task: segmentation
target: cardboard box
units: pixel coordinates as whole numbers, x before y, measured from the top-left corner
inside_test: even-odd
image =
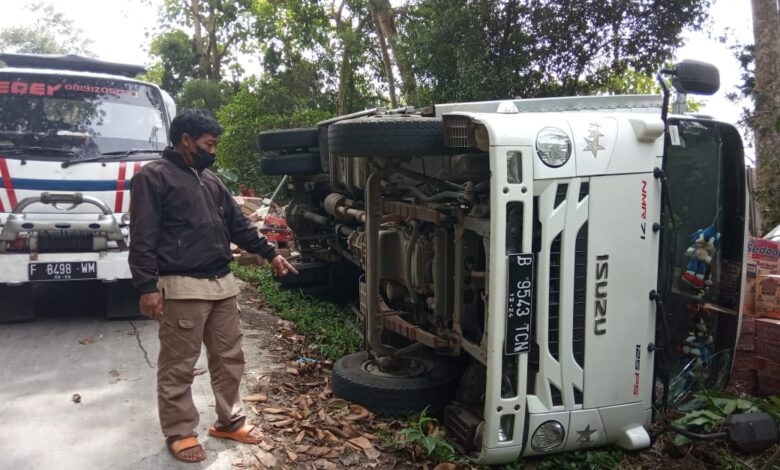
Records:
[[[755,305],[754,310],[757,316],[761,316],[775,318],[780,318],[780,275],[774,274],[760,274],[756,276],[755,301]]]
[[[759,371],[758,374],[758,394],[760,397],[764,397],[780,395],[780,379],[773,378]]]
[[[780,381],[780,362],[774,361],[764,357],[760,356],[756,356],[757,371],[766,377],[769,377]]]
[[[756,329],[755,317],[745,317],[743,316],[740,329],[740,334],[755,333]]]
[[[745,333],[743,331],[738,339],[736,347],[736,351],[755,351],[755,339],[756,341],[755,333],[751,332]]]
[[[754,352],[744,351],[736,351],[732,370],[743,370],[747,369],[752,370],[756,370],[757,367],[756,362],[756,355]]]
[[[780,274],[780,243],[770,241],[759,238],[749,237],[746,251],[746,278],[745,295],[743,301],[743,313],[747,316],[754,316],[757,284],[757,279],[759,275]]]
[[[756,344],[755,355],[774,361],[780,362],[780,342],[771,341],[760,338],[756,338]]]
[[[771,318],[755,318],[753,322],[756,337],[766,340],[780,342],[780,320]],[[745,318],[743,318],[743,328],[745,324],[744,322]]]

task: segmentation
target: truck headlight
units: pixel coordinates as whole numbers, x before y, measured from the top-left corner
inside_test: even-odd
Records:
[[[120,221],[122,225],[129,225],[130,223],[130,213],[128,212],[129,213],[124,213],[121,217]]]
[[[564,427],[556,421],[547,421],[538,427],[532,436],[531,445],[534,450],[538,452],[547,452],[561,445],[563,442],[565,435]]]
[[[553,127],[545,127],[538,133],[536,141],[536,150],[539,157],[545,165],[555,168],[562,166],[568,161],[572,153],[572,143],[570,138],[563,130]]]

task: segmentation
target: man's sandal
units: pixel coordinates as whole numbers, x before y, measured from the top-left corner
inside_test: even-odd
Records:
[[[234,431],[222,431],[218,430],[212,425],[209,430],[209,435],[218,438],[235,440],[236,441],[249,444],[258,444],[263,440],[262,436],[258,437],[252,436],[249,434],[255,429],[255,425],[245,424],[242,427]]]
[[[169,451],[176,460],[187,463],[194,463],[202,461],[206,459],[206,455],[205,451],[199,442],[196,437],[191,436],[171,442],[168,446]],[[203,453],[200,458],[194,457],[183,457],[182,452],[187,450],[197,448],[195,447],[200,447]]]

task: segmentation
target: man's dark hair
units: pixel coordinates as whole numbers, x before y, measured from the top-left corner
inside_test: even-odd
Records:
[[[204,134],[208,133],[218,137],[223,133],[224,129],[219,123],[213,114],[199,109],[186,109],[175,116],[171,123],[170,132],[170,138],[173,145],[177,145],[181,140],[182,134],[187,133],[193,140],[197,139]]]

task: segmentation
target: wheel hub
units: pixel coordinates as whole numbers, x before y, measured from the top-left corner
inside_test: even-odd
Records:
[[[425,361],[415,358],[408,358],[388,356],[384,356],[376,359],[367,359],[361,363],[361,369],[367,373],[372,375],[381,377],[410,378],[420,376],[429,372],[432,366]]]

